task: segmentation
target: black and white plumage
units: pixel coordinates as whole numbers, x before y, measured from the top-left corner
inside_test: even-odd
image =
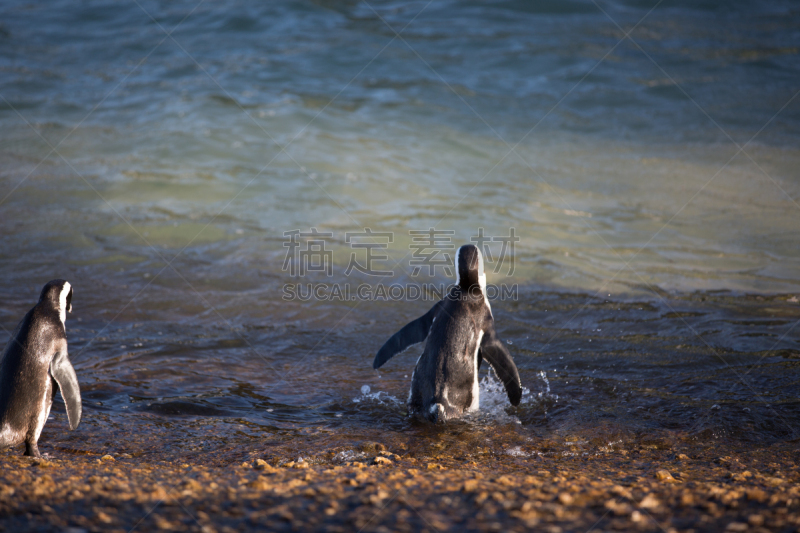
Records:
[[[24,442],[26,446],[25,455],[40,456],[37,444],[39,437],[48,417],[56,391],[60,390],[66,406],[70,429],[76,429],[80,421],[82,408],[80,392],[76,374],[68,358],[66,333],[65,328],[66,313],[71,311],[73,289],[68,281],[57,279],[46,284],[41,293],[39,301],[24,317],[15,330],[4,351],[0,363],[0,447],[14,446]]]
[[[487,361],[503,383],[512,405],[518,405],[523,394],[517,367],[495,331],[493,315],[486,294],[486,282],[480,250],[475,245],[464,245],[458,249],[455,261],[457,280],[455,285],[444,299],[438,302],[424,315],[408,324],[390,338],[374,357],[373,368],[378,369],[392,357],[413,345],[427,340],[424,350],[415,367],[408,401],[409,413],[420,415],[433,422],[443,422],[460,417],[467,412],[477,410],[479,401],[478,370],[483,360]]]

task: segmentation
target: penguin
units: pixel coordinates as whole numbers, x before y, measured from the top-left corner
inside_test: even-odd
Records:
[[[457,419],[466,413],[477,410],[479,403],[478,371],[483,360],[487,361],[503,383],[511,404],[515,406],[521,402],[522,389],[518,371],[508,351],[497,335],[491,308],[486,293],[486,282],[481,251],[472,244],[459,247],[454,261],[457,274],[457,281],[444,299],[438,302],[423,316],[409,323],[396,333],[383,345],[374,358],[373,368],[378,369],[395,355],[402,352],[412,345],[426,341],[425,348],[414,369],[408,401],[409,414],[416,415],[435,423]]]
[[[49,414],[56,391],[60,390],[67,409],[68,422],[71,430],[76,429],[80,422],[82,407],[79,385],[75,371],[68,358],[66,333],[65,328],[66,313],[71,312],[73,291],[70,282],[58,279],[47,283],[42,290],[38,303],[26,314],[13,333],[3,353],[0,363],[0,447],[14,446],[25,442],[25,456],[41,457],[37,444],[38,440]]]

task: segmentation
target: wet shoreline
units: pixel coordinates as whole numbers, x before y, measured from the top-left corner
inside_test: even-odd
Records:
[[[267,452],[268,445],[253,449],[230,449],[225,462],[206,462],[203,458],[166,460],[134,458],[128,453],[72,455],[60,450],[41,460],[22,457],[15,452],[0,454],[0,529],[11,531],[21,528],[60,532],[69,527],[92,531],[165,530],[223,532],[265,527],[271,530],[361,531],[441,531],[453,529],[472,531],[521,531],[533,528],[544,531],[793,531],[800,526],[800,452],[797,441],[765,447],[739,447],[716,442],[711,445],[664,436],[624,448],[595,447],[591,452],[571,453],[569,442],[540,441],[535,444],[543,453],[533,458],[518,458],[486,449],[466,454],[445,447],[415,453],[408,444],[363,441],[349,457],[331,452],[299,461]]]

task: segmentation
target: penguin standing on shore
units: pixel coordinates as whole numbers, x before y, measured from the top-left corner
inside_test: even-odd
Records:
[[[464,245],[457,250],[455,264],[458,278],[455,285],[444,299],[438,302],[424,315],[408,324],[390,338],[374,357],[373,368],[378,369],[392,357],[414,344],[427,340],[424,350],[415,367],[408,401],[409,413],[420,415],[433,422],[442,423],[478,409],[479,399],[478,370],[483,360],[487,361],[503,383],[512,406],[518,405],[523,394],[518,371],[508,351],[496,334],[492,312],[486,294],[486,283],[481,252],[475,245]]]
[[[80,392],[76,374],[68,358],[66,333],[65,328],[66,313],[71,312],[72,288],[68,281],[57,279],[46,284],[41,293],[39,301],[24,317],[15,330],[4,351],[0,363],[0,447],[14,446],[24,442],[26,446],[25,455],[40,457],[37,442],[49,414],[56,391],[60,390],[66,406],[70,429],[76,429],[80,421],[82,408]]]

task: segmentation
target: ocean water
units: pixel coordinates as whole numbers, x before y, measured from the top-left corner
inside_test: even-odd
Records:
[[[42,450],[109,451],[229,460],[247,453],[348,457],[364,440],[382,440],[414,450],[489,449],[518,458],[542,452],[542,439],[601,446],[670,438],[702,443],[786,441],[800,437],[798,365],[800,361],[800,149],[800,11],[793,2],[553,1],[422,1],[154,2],[150,1],[4,2],[0,9],[0,325],[6,339],[48,279],[66,278],[76,289],[67,327],[71,354],[84,393],[84,421],[77,432],[68,433],[61,403],[41,439]],[[528,392],[520,408],[508,408],[491,377],[484,377],[481,417],[442,430],[407,419],[403,402],[420,345],[373,372],[371,360],[385,338],[433,305],[431,298],[382,297],[378,287],[422,287],[428,296],[454,279],[446,266],[456,247],[485,235],[489,284],[509,291],[492,302],[499,334],[508,343]],[[337,289],[369,287],[368,296],[334,297]],[[347,267],[376,255],[371,275]],[[423,250],[421,235],[432,230],[438,240]]]

